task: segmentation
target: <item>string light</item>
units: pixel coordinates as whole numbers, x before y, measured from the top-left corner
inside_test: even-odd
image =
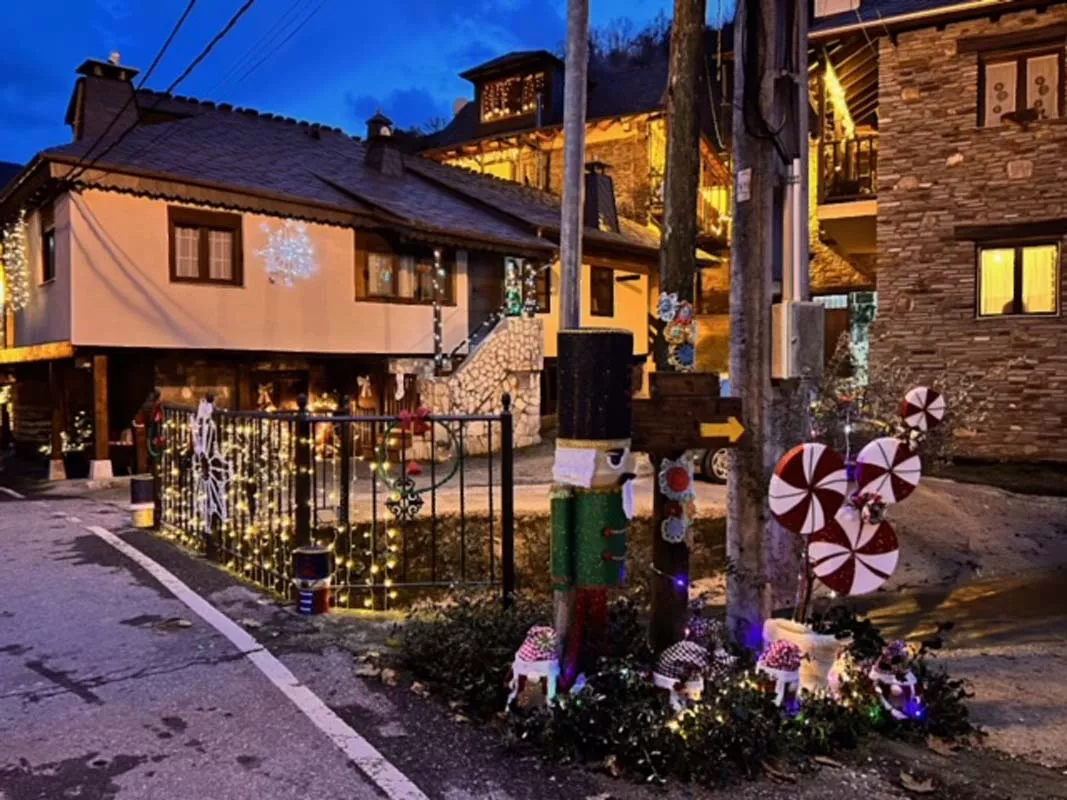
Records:
[[[3,234],[2,273],[2,296],[7,308],[13,311],[23,310],[29,304],[31,283],[24,210],[20,209],[17,219],[6,227]]]

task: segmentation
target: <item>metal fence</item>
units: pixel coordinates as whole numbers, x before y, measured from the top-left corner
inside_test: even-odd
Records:
[[[239,412],[216,410],[208,398],[196,409],[164,405],[164,443],[158,467],[161,531],[203,553],[250,581],[283,595],[291,593],[293,548],[318,543],[333,552],[332,603],[339,607],[388,610],[457,586],[500,586],[505,603],[514,591],[513,432],[509,398],[505,396],[501,415],[433,416],[421,411],[404,411],[395,416],[319,416],[308,414],[305,397],[297,413]]]

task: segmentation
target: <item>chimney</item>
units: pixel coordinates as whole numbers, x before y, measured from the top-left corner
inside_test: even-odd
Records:
[[[607,173],[609,166],[602,162],[595,161],[586,163],[584,215],[584,226],[601,230],[619,232],[619,224],[614,192],[613,180]]]
[[[67,110],[66,123],[72,126],[75,141],[99,136],[111,125],[111,132],[124,130],[137,122],[137,105],[129,101],[134,91],[132,81],[139,71],[121,64],[119,54],[112,52],[107,61],[87,59],[75,70],[79,76]],[[121,109],[123,117],[110,125]]]
[[[458,116],[461,111],[465,108],[469,101],[467,98],[462,98],[462,97],[454,100],[452,108],[454,116]]]
[[[403,160],[393,135],[394,130],[392,121],[378,111],[374,116],[367,120],[367,139],[364,162],[367,166],[386,175],[395,176],[403,175]]]

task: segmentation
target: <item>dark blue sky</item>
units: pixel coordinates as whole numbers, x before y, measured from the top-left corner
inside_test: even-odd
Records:
[[[249,13],[175,92],[339,126],[353,134],[363,134],[364,122],[379,106],[401,126],[423,123],[432,116],[451,117],[452,100],[470,94],[470,85],[458,78],[458,72],[508,50],[534,48],[557,49],[564,39],[566,0],[257,0]],[[120,51],[123,63],[146,70],[185,5],[187,0],[43,0],[13,4],[5,13],[6,40],[0,52],[0,160],[25,162],[41,149],[70,140],[63,120],[78,65],[87,57],[106,59],[110,51]],[[200,0],[147,86],[161,90],[174,80],[234,12],[242,0]],[[619,17],[630,18],[638,29],[662,11],[669,13],[673,0],[591,0],[592,26],[601,26]],[[709,22],[722,15],[733,0],[708,0]]]

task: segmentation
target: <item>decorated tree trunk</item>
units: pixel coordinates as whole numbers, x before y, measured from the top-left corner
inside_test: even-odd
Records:
[[[624,584],[627,528],[632,512],[633,457],[630,450],[632,335],[628,332],[602,329],[564,330],[558,334],[559,370],[559,429],[553,473],[552,514],[552,562],[556,629],[560,643],[560,686],[568,690],[580,675],[593,667],[602,647],[609,591]]]

